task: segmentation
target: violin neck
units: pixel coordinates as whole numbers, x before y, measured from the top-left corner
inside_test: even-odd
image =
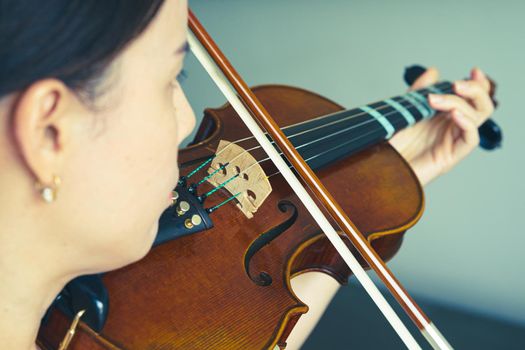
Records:
[[[440,94],[447,94],[452,93],[452,84],[448,82],[441,82],[426,88],[417,90],[398,96],[369,104],[363,107],[346,110],[323,116],[284,128],[283,131],[312,169],[318,169],[373,145],[389,139],[397,132],[424,119],[432,118],[436,113],[429,105],[427,97],[429,93]]]

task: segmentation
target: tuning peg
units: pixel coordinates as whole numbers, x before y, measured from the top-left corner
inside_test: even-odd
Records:
[[[409,86],[411,86],[419,77],[425,73],[426,69],[425,67],[418,65],[411,65],[413,66],[406,67],[405,70],[403,78],[404,78],[405,83]]]

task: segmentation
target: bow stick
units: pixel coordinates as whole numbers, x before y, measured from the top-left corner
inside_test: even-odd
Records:
[[[333,245],[405,344],[410,349],[421,349],[406,327],[339,236],[328,220],[276,149],[267,138],[259,125],[263,126],[290,163],[317,198],[321,202],[368,264],[376,273],[434,349],[452,349],[449,343],[406,291],[371,246],[367,239],[363,236],[299,154],[263,106],[236,71],[193,13],[189,9],[189,26],[191,31],[187,37],[192,51],[271,159]]]

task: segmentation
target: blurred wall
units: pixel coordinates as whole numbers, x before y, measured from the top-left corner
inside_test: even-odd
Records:
[[[462,1],[431,1],[419,0],[391,1],[233,0],[190,0],[191,7],[249,84],[279,83],[299,86],[324,95],[348,107],[353,107],[402,93],[406,88],[401,79],[404,67],[416,63],[440,68],[444,79],[459,79],[467,76],[470,68],[478,65],[498,81],[498,98],[501,105],[494,117],[504,130],[504,148],[492,153],[477,150],[450,173],[429,185],[426,190],[426,211],[418,225],[407,233],[402,249],[389,265],[410,292],[432,299],[525,324],[525,290],[524,267],[525,230],[521,221],[525,214],[524,145],[525,119],[520,107],[524,98],[525,32],[523,21],[525,2],[476,0]],[[198,116],[204,108],[222,105],[224,99],[191,55],[187,60],[188,77],[183,86]]]

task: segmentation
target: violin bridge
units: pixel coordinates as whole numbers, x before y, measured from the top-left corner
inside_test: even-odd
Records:
[[[217,172],[207,181],[216,187],[229,181],[222,187],[233,195],[240,193],[237,197],[237,205],[247,218],[252,218],[254,214],[271,192],[272,188],[264,171],[255,158],[241,147],[236,144],[221,139],[216,152],[216,156],[213,160],[208,171],[209,175]],[[228,181],[231,177],[238,175],[235,179]]]

